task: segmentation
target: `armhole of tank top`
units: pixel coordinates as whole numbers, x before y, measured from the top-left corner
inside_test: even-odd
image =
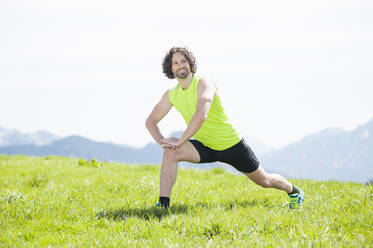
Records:
[[[199,82],[201,78],[200,76],[196,75],[195,74],[193,80],[195,83],[195,87],[198,87]]]
[[[174,97],[177,86],[176,86],[172,88],[171,87],[168,91],[168,94],[169,100],[172,105],[174,105]]]

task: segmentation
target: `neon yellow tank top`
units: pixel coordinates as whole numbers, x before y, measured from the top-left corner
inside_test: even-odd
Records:
[[[195,134],[193,138],[199,141],[206,146],[212,149],[221,151],[231,147],[236,144],[242,139],[242,135],[233,127],[228,118],[221,103],[220,97],[217,91],[216,91],[207,117],[201,128]],[[187,124],[188,125],[194,113],[196,112],[198,96],[197,88],[200,77],[194,76],[191,85],[185,90],[183,90],[180,84],[168,91],[169,97],[171,103],[182,116]]]

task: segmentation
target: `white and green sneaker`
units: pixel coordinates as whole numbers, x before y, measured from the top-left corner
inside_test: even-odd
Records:
[[[295,209],[301,207],[303,202],[305,198],[304,192],[300,189],[298,190],[301,192],[289,195],[290,199],[290,203],[289,205],[290,209]]]

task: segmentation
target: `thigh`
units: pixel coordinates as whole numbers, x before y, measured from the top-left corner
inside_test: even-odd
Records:
[[[189,140],[198,152],[200,157],[200,159],[199,163],[209,163],[218,161],[216,157],[216,151],[204,145],[204,144],[197,140]]]
[[[243,138],[240,142],[230,148],[227,149],[222,151],[218,151],[217,154],[218,160],[225,163],[228,163],[239,171],[245,173],[250,173],[256,171],[259,166],[260,163],[251,149],[246,143]]]
[[[187,141],[176,150],[173,150],[175,156],[178,161],[185,161],[189,162],[198,163],[200,162],[200,156],[197,150],[194,146],[190,141]],[[165,148],[168,149],[170,148]]]

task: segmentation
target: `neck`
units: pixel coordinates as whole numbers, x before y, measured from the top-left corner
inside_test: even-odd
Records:
[[[185,91],[188,88],[191,83],[193,79],[193,75],[191,72],[185,79],[181,79],[177,78],[177,79],[179,83]]]

